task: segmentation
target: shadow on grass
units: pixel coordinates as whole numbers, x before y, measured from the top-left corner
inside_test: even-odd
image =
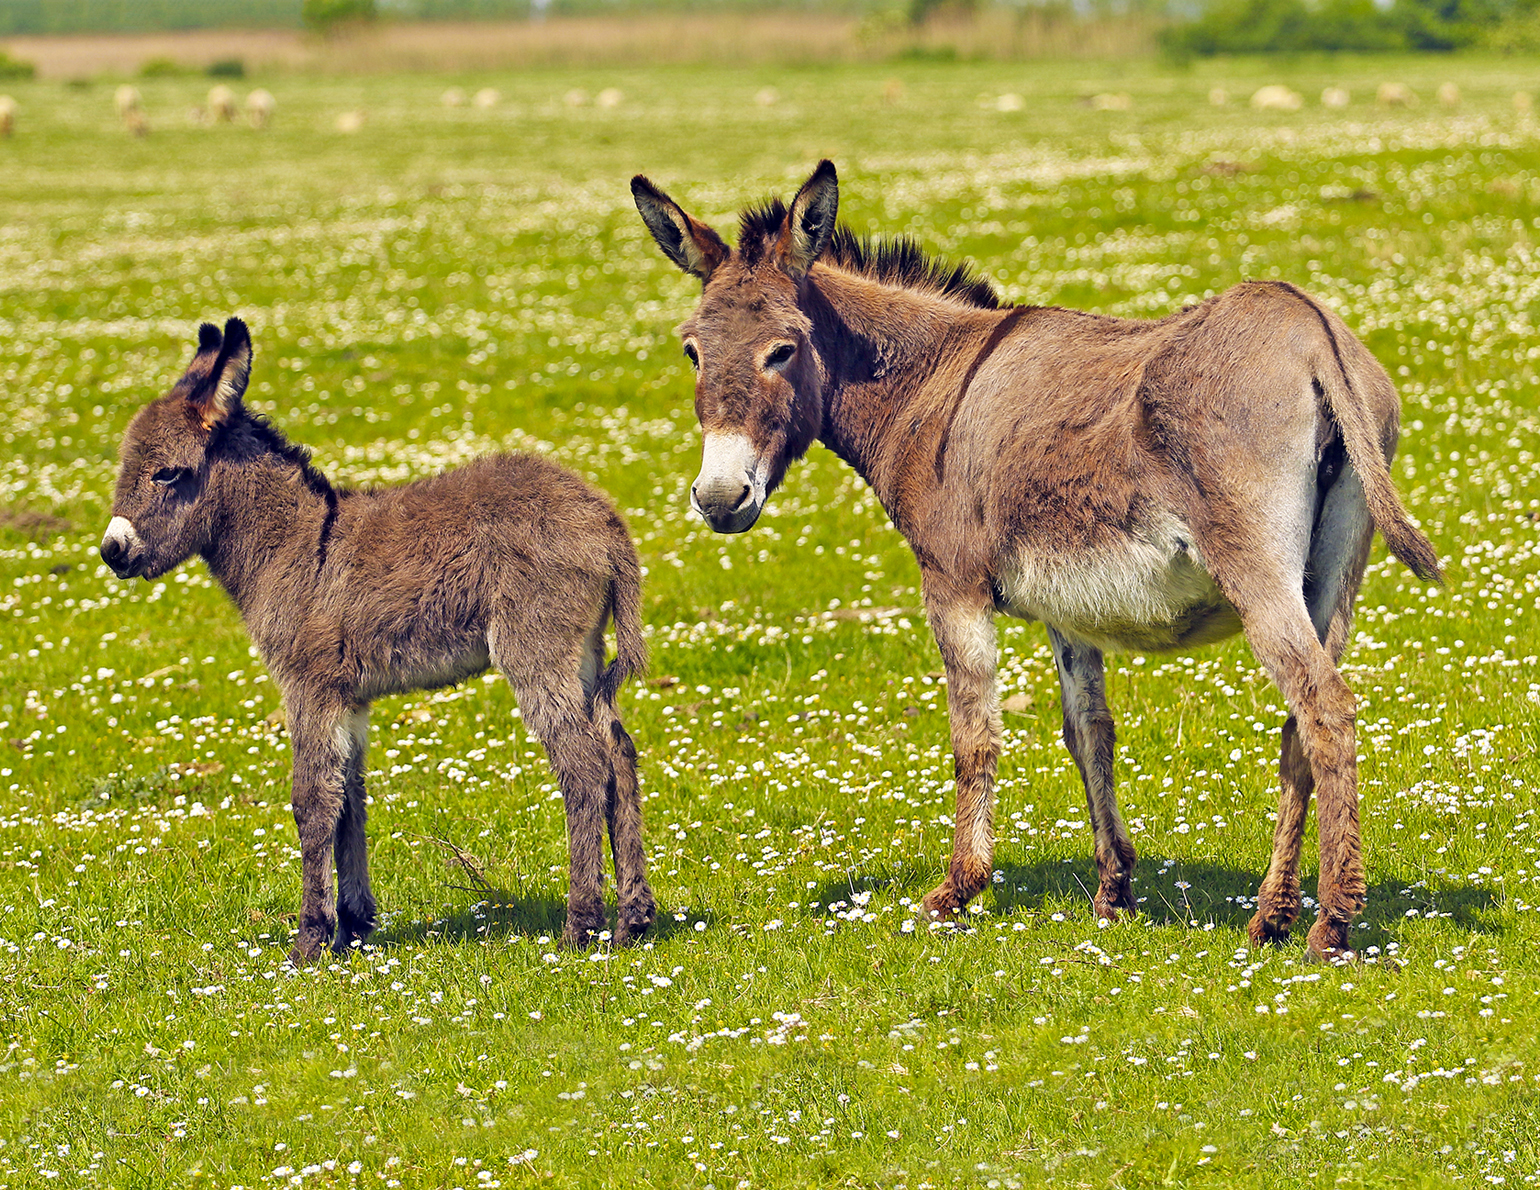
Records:
[[[1141,916],[1156,924],[1228,927],[1244,931],[1256,908],[1256,893],[1264,870],[1245,871],[1202,860],[1180,860],[1146,854],[1140,858],[1135,875],[1135,892],[1140,901]],[[1434,916],[1452,921],[1456,927],[1476,934],[1500,932],[1497,898],[1490,889],[1453,883],[1424,886],[1413,876],[1386,876],[1369,887],[1367,906],[1357,921],[1368,926],[1354,942],[1358,945],[1376,944],[1396,935],[1401,924]],[[1060,858],[1000,866],[1001,878],[978,899],[984,906],[983,918],[1052,913],[1082,914],[1089,923],[1097,876],[1092,861]],[[825,883],[813,895],[808,907],[855,904],[854,895],[866,891],[889,898],[908,896],[916,903],[944,876],[943,868],[920,870],[906,863]],[[1314,917],[1314,875],[1307,870],[1304,881],[1306,906],[1293,933],[1301,939]]]
[[[566,900],[545,895],[522,897],[501,889],[492,888],[481,891],[482,900],[430,922],[417,921],[393,923],[378,930],[368,938],[370,945],[385,948],[420,945],[429,941],[462,944],[514,936],[529,938],[548,937],[554,940],[560,936],[566,921]],[[657,919],[643,940],[662,940],[688,927],[660,909]],[[611,903],[607,908],[610,930],[614,929],[614,907]]]

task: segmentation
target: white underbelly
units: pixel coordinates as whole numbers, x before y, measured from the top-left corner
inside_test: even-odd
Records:
[[[1104,650],[1161,650],[1205,643],[1228,636],[1240,629],[1239,619],[1191,548],[1185,533],[1175,531],[1144,538],[1124,537],[1104,548],[1059,555],[1020,547],[997,577],[1003,611],[1022,618],[1038,620]]]

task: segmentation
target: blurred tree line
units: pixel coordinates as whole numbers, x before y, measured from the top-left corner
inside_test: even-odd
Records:
[[[844,13],[884,14],[917,25],[937,16],[963,17],[987,6],[1054,14],[1071,21],[1077,17],[1163,16],[1171,21],[1160,37],[1164,52],[1174,57],[1264,53],[1449,51],[1472,47],[1514,52],[1540,52],[1540,0],[553,0],[538,5],[529,0],[0,0],[0,34],[114,33],[226,27],[307,27],[321,32],[370,19],[521,19],[547,13],[658,10],[819,10]]]
[[[1443,52],[1476,47],[1523,53],[1540,48],[1540,0],[1397,0],[1383,5],[1371,0],[1210,0],[1193,19],[1177,21],[1162,33],[1162,46],[1175,56],[1263,53],[1333,52]]]

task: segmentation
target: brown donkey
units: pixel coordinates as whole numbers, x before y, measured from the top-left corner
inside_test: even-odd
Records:
[[[585,945],[605,930],[602,843],[607,819],[620,901],[615,939],[629,941],[651,925],[656,906],[645,876],[635,749],[616,712],[619,686],[647,660],[639,623],[639,564],[626,527],[609,502],[571,473],[546,460],[520,455],[489,456],[445,475],[392,489],[356,492],[335,487],[267,422],[243,408],[252,350],[245,324],[231,318],[223,331],[203,324],[196,357],[170,393],[139,411],[126,432],[113,512],[100,554],[119,577],[155,578],[198,553],[235,603],[285,701],[293,755],[292,803],[302,849],[302,902],[293,962],[313,960],[329,940],[338,952],[368,935],[377,920],[366,860],[364,766],[370,702],[384,695],[454,684],[495,664],[515,691],[527,727],[544,743],[564,796],[570,849],[570,887],[564,944]],[[604,626],[614,623],[619,657],[605,666]]]
[[[701,302],[679,331],[697,373],[696,406],[705,445],[691,504],[717,532],[747,531],[792,461],[819,439],[863,475],[918,558],[929,621],[945,664],[958,801],[950,873],[922,902],[929,917],[951,918],[990,882],[993,859],[993,785],[1001,740],[995,614],[1045,622],[1061,677],[1064,738],[1085,782],[1100,881],[1093,907],[1103,919],[1136,909],[1131,880],[1136,851],[1119,816],[1113,789],[1114,728],[1104,696],[1103,649],[1177,650],[1243,632],[1288,702],[1280,766],[1282,793],[1272,860],[1249,931],[1254,941],[1283,939],[1301,911],[1298,864],[1308,800],[1317,789],[1320,815],[1320,916],[1308,939],[1316,955],[1340,955],[1366,892],[1359,837],[1353,696],[1337,670],[1375,527],[1419,577],[1439,579],[1436,553],[1405,515],[1387,468],[1398,438],[1399,399],[1385,372],[1335,315],[1289,284],[1248,283],[1160,321],[1128,321],[1055,308],[1003,307],[987,282],[928,259],[908,241],[874,245],[836,228],[837,176],[824,160],[787,209],[779,200],[743,213],[736,249],[639,175],[631,184],[639,211],[665,255],[704,283]]]

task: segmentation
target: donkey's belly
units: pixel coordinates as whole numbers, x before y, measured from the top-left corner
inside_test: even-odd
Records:
[[[1193,554],[1183,534],[1172,533],[1153,540],[1127,537],[1106,547],[1067,554],[1050,554],[1022,546],[998,577],[1002,610],[1022,618],[1042,621],[1069,635],[1106,650],[1157,651],[1200,645],[1232,635],[1241,628],[1239,617]]]

